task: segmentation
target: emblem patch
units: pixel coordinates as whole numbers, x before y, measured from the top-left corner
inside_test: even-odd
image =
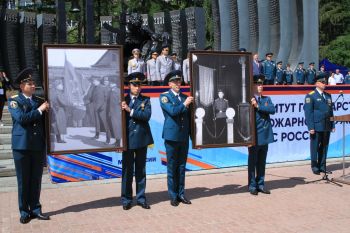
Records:
[[[165,96],[164,95],[161,99],[162,104],[163,103],[167,103],[168,102],[168,98]]]
[[[10,104],[11,108],[15,108],[14,109],[18,107],[18,103],[15,101],[11,101]]]
[[[305,103],[310,103],[311,101],[311,99],[310,98],[306,98],[305,101]]]
[[[142,101],[141,106],[142,112],[144,110],[145,106],[144,101],[143,103]]]

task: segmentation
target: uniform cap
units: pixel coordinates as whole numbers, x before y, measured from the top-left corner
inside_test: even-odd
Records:
[[[28,67],[28,68],[23,69],[17,76],[15,80],[15,84],[20,85],[22,83],[28,82],[31,81],[35,81],[32,79],[33,69]]]
[[[143,73],[139,72],[134,72],[130,74],[125,78],[125,81],[130,83],[139,85],[145,81],[145,75]]]
[[[310,62],[309,65],[314,65],[315,63],[314,62]]]
[[[282,64],[282,61],[278,61],[277,64],[277,65]]]
[[[273,53],[269,52],[268,53],[267,52],[265,56],[267,57],[268,56],[273,56]]]
[[[304,62],[300,62],[297,64],[302,65],[304,64]]]
[[[239,50],[237,51],[242,52],[246,52],[247,51],[246,48],[239,48]]]
[[[133,54],[137,53],[140,54],[140,50],[138,48],[134,48],[132,51],[132,55]]]
[[[254,83],[259,84],[263,84],[265,79],[265,76],[261,74],[262,75],[254,75],[253,78]]]
[[[182,80],[182,72],[178,70],[174,70],[170,72],[169,72],[164,79],[164,83],[166,83],[177,80]]]

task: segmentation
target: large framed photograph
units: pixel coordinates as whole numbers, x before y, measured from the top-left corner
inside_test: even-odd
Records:
[[[124,88],[122,79],[123,75],[122,47],[118,46],[84,45],[57,45],[43,44],[44,76],[45,95],[50,105],[50,110],[47,115],[46,126],[47,148],[48,154],[71,153],[79,153],[103,151],[113,151],[125,148],[125,120],[121,110],[120,103],[124,97],[123,92]]]
[[[234,52],[202,51],[193,50],[190,54],[191,95],[194,97],[194,101],[192,115],[192,132],[193,148],[225,147],[244,146],[253,145],[255,142],[255,127],[254,110],[250,103],[251,98],[254,96],[252,86],[253,79],[252,74],[252,53]]]

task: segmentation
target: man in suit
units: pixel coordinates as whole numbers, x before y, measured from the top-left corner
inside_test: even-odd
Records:
[[[156,50],[152,50],[151,53],[151,60],[150,58],[147,62],[147,78],[150,83],[150,85],[154,86],[158,86],[160,85],[160,81],[158,78],[158,76],[156,70],[156,61],[158,56],[158,52]]]
[[[12,147],[18,186],[18,199],[20,215],[20,223],[24,224],[29,223],[31,219],[36,218],[42,220],[49,220],[50,218],[42,213],[40,201],[41,181],[45,159],[45,152],[46,146],[45,142],[44,121],[44,112],[49,110],[49,104],[41,98],[35,95],[35,84],[32,78],[33,69],[27,68],[20,72],[15,80],[15,85],[21,89],[19,94],[11,97],[8,101],[8,108],[13,120],[12,139]]]
[[[180,71],[182,70],[181,65],[181,64],[178,59],[177,55],[178,54],[174,52],[171,54],[171,58],[174,62],[174,69],[176,70],[180,70]]]
[[[166,75],[164,82],[170,86],[170,90],[161,94],[160,97],[160,103],[163,113],[165,119],[164,122],[162,137],[163,137],[166,151],[167,161],[167,178],[168,190],[171,206],[178,206],[180,202],[187,204],[191,204],[191,201],[186,198],[184,193],[185,185],[185,174],[187,157],[189,144],[190,124],[190,105],[193,101],[193,97],[184,94],[180,91],[182,80],[182,72],[178,70],[175,70]]]
[[[145,209],[150,209],[150,207],[146,200],[145,194],[146,182],[146,158],[148,145],[154,144],[149,124],[149,122],[151,115],[151,105],[150,98],[145,96],[141,95],[141,85],[145,79],[144,73],[136,72],[129,75],[127,78],[129,85],[130,92],[122,103],[122,109],[125,111],[127,127],[126,125],[127,141],[127,150],[123,152],[122,157],[122,195],[121,193],[123,209],[128,211],[132,206],[132,186],[134,167],[135,165],[136,193],[137,205],[138,205]]]
[[[145,73],[145,63],[143,59],[141,58],[140,57],[140,53],[141,53],[139,49],[136,48],[132,50],[133,58],[129,60],[128,65],[128,74],[130,74],[136,72],[140,72]]]
[[[315,84],[316,74],[316,70],[314,68],[314,64],[316,63],[312,62],[308,64],[310,65],[309,66],[307,70],[306,71],[306,81],[309,85],[313,85]]]
[[[166,45],[162,47],[162,51],[160,56],[157,57],[156,64],[156,71],[158,79],[159,81],[160,79],[162,83],[163,81],[163,85],[168,85],[164,81],[165,76],[174,69],[174,62],[169,55],[169,46]]]
[[[326,86],[326,81],[325,77],[319,75],[316,79],[316,86],[315,90],[306,95],[305,100],[304,109],[306,121],[307,126],[310,133],[310,144],[311,164],[311,168],[314,174],[319,175],[320,172],[327,173],[326,168],[326,161],[329,141],[330,135],[330,131],[335,132],[335,123],[329,120],[333,115],[332,100],[331,95],[324,91]]]
[[[296,69],[294,73],[295,73],[296,81],[298,85],[304,85],[305,81],[305,69],[303,67],[304,62],[299,62],[298,64],[298,68]]]
[[[275,108],[270,98],[270,97],[262,95],[263,90],[264,76],[255,77],[254,81],[255,85],[254,90],[254,96],[251,100],[251,103],[254,108],[255,115],[256,139],[256,145],[248,147],[248,151],[249,155],[248,160],[248,186],[250,194],[254,195],[258,195],[258,191],[265,194],[270,194],[271,192],[265,188],[265,174],[266,160],[268,149],[268,144],[274,142],[272,127],[270,117],[270,115],[275,113]]]
[[[257,52],[256,54],[253,55],[253,60],[252,64],[253,70],[253,76],[260,76],[261,72],[262,72],[262,68],[261,64],[259,60],[259,56]]]
[[[268,85],[272,85],[275,83],[276,71],[276,65],[274,61],[272,61],[272,59],[273,53],[270,52],[265,54],[266,59],[261,63],[262,67],[262,73],[265,77],[265,79],[264,84]]]

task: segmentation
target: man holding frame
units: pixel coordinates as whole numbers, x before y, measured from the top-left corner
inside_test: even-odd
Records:
[[[151,107],[150,98],[142,95],[141,96],[142,84],[145,80],[144,74],[140,72],[135,72],[128,75],[127,80],[126,80],[129,84],[129,88],[130,92],[122,103],[122,110],[124,110],[126,115],[127,150],[122,153],[122,191],[121,196],[123,208],[125,210],[131,209],[132,205],[132,185],[134,170],[135,166],[136,192],[137,205],[138,205],[145,209],[150,209],[150,207],[146,200],[145,194],[146,182],[146,158],[148,145],[154,144],[149,124],[149,121],[151,117]]]

